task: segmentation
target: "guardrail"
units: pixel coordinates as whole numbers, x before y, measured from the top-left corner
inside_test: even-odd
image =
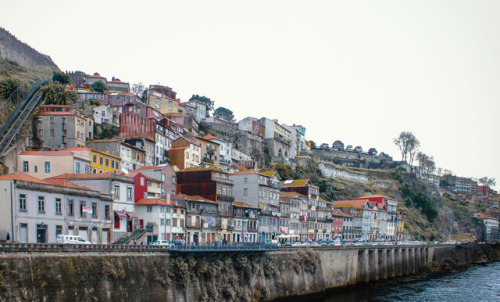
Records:
[[[176,252],[222,252],[245,251],[271,251],[278,250],[278,245],[273,244],[251,243],[225,243],[227,244],[220,243],[216,244],[212,243],[201,243],[197,244],[177,245],[169,247],[169,251]]]
[[[0,253],[167,253],[168,251],[165,246],[143,245],[129,245],[107,244],[53,244],[31,243],[0,243]]]

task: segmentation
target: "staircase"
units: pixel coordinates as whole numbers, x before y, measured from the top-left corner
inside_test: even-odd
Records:
[[[40,88],[47,84],[50,81],[46,79],[45,80],[41,80],[34,84],[22,98],[21,100],[15,108],[9,115],[0,129],[0,156],[2,156],[12,143],[26,121],[37,105],[43,101],[40,90]]]
[[[146,230],[144,229],[137,229],[129,235],[122,238],[115,242],[115,244],[119,244],[124,245],[128,244],[132,241],[135,240],[139,240],[146,232]]]

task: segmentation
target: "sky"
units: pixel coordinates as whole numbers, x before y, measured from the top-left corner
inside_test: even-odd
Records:
[[[62,71],[80,70],[90,74],[97,72],[108,78],[115,76],[128,83],[160,84],[172,87],[182,101],[188,101],[192,94],[204,95],[215,101],[215,105],[231,109],[238,121],[247,116],[272,118],[287,124],[300,124],[306,127],[306,138],[320,144],[342,140],[345,145],[362,146],[365,151],[372,147],[389,154],[397,161],[402,157],[392,140],[403,131],[412,131],[421,143],[421,151],[434,157],[437,166],[464,177],[495,177],[500,186],[499,130],[500,84],[500,1],[383,1],[92,1],[50,1],[0,0],[0,25],[39,51],[50,56]]]

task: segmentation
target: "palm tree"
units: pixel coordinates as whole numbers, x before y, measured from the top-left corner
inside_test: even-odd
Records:
[[[65,90],[65,86],[60,84],[51,83],[41,88],[42,97],[45,104],[50,105],[67,105],[74,102],[77,98],[77,94],[73,91],[69,91]]]

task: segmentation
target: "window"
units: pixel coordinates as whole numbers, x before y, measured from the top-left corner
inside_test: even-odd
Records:
[[[166,219],[166,225],[169,226],[171,225],[171,220],[170,219]]]
[[[85,173],[88,174],[90,173],[90,166],[89,165],[85,165]]]
[[[132,189],[131,187],[127,187],[127,200],[132,200]]]
[[[19,197],[19,211],[24,212],[26,212],[27,211],[26,206],[26,195],[24,194],[20,194]]]
[[[105,159],[105,166],[108,167],[109,167],[109,159]]]
[[[165,225],[165,219],[161,218],[160,221],[160,225],[163,226]]]
[[[145,185],[145,179],[146,178],[142,177],[140,179],[140,185],[143,186]]]
[[[45,173],[50,173],[50,162],[45,162],[44,165]]]
[[[53,138],[54,134],[54,129],[50,129],[50,136],[52,136]]]
[[[103,158],[101,157],[99,157],[99,164],[102,165],[103,165]]]
[[[76,164],[75,173],[80,173],[80,164],[78,161]]]
[[[172,184],[176,184],[176,176],[172,176]]]
[[[94,218],[98,218],[98,213],[97,202],[92,202],[92,217]]]
[[[28,161],[23,161],[23,172],[29,172],[29,165]]]
[[[189,159],[189,153],[186,153],[186,159]]]
[[[115,198],[119,198],[120,197],[119,190],[119,186],[117,185],[115,185],[113,189],[113,194]]]
[[[39,129],[38,131],[38,135],[41,136],[43,136],[43,129]]]
[[[114,164],[115,164],[114,160],[111,160],[111,168],[114,168]]]
[[[60,225],[56,225],[56,239],[57,237],[57,236],[63,233],[62,228],[62,226]]]
[[[109,205],[105,205],[105,218],[106,220],[110,220],[110,207]]]
[[[161,176],[161,180],[164,181],[166,180],[166,178],[165,174],[162,173]]]
[[[68,216],[74,216],[74,201],[72,200],[68,200]]]
[[[177,227],[177,219],[172,219],[172,225],[173,227]]]
[[[37,173],[37,166],[35,164],[34,168],[34,172]]]
[[[248,195],[248,188],[244,188],[244,196],[247,197]]]
[[[244,178],[244,184],[247,184],[248,182],[248,178]]]
[[[62,203],[61,198],[56,198],[55,201],[55,211],[56,215],[61,215],[62,213]]]
[[[93,155],[92,158],[93,163],[97,163],[97,159],[96,155]]]
[[[164,196],[165,196],[165,192],[166,194],[165,189],[161,189],[161,195]]]
[[[43,196],[38,196],[38,212],[42,214],[46,213],[45,212],[45,201]]]
[[[86,206],[86,202],[84,201],[80,201],[80,217],[85,217],[87,216],[85,212],[84,214],[84,207]]]
[[[148,213],[152,212],[152,208],[154,208],[150,205],[147,206],[147,211]]]

